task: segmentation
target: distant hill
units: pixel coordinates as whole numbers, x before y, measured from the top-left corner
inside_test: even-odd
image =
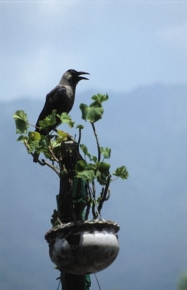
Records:
[[[108,92],[110,99],[104,104],[105,112],[102,120],[96,124],[101,146],[112,147],[111,168],[126,164],[130,178],[126,181],[117,180],[111,184],[111,199],[104,205],[103,218],[117,221],[120,225],[119,239],[121,247],[119,256],[112,266],[97,275],[102,289],[111,290],[159,290],[175,290],[178,276],[182,272],[187,271],[187,85],[157,85],[148,87],[142,87],[128,93],[120,93]],[[16,141],[15,127],[12,115],[18,108],[27,111],[30,123],[34,124],[45,100],[32,100],[27,98],[0,104],[1,121],[0,126],[0,151],[1,157],[0,174],[1,178],[0,189],[0,242],[1,246],[0,255],[0,288],[4,290],[42,290],[57,289],[58,283],[55,279],[59,276],[48,256],[48,247],[44,237],[45,232],[50,228],[50,217],[56,205],[55,197],[59,189],[59,181],[57,176],[47,168],[34,164],[21,143]],[[91,150],[96,150],[94,138],[89,124],[82,122],[78,107],[81,102],[90,103],[90,96],[97,92],[90,91],[80,95],[77,93],[76,102],[71,115],[74,120],[85,125],[85,131],[82,142],[87,144]],[[92,274],[92,290],[99,289]],[[72,134],[77,134],[75,129]]]

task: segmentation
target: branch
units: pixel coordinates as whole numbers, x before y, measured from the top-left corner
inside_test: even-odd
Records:
[[[55,170],[55,172],[60,178],[60,173],[56,167],[46,161],[44,160],[46,159],[42,159],[42,161],[40,161],[39,158],[37,162],[42,166],[46,165],[52,169],[54,172]],[[27,150],[28,152],[29,150],[29,146],[27,142],[23,142]],[[30,155],[31,154],[33,158],[34,156],[34,155],[31,151]]]
[[[43,166],[46,165],[52,169],[54,172],[55,170],[55,172],[60,178],[60,173],[58,169],[56,167],[49,163],[44,159],[40,160],[42,161],[38,160],[38,163]],[[33,155],[32,152],[31,154]]]
[[[40,129],[40,128],[36,126],[29,123],[28,124],[28,125],[35,128],[36,129]]]
[[[59,160],[55,155],[53,151],[51,146],[48,146],[48,149],[52,156],[56,162],[59,162]]]

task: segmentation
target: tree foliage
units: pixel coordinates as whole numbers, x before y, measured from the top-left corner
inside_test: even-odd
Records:
[[[187,290],[187,274],[186,273],[182,273],[184,274],[181,274],[179,279],[178,286],[178,290]]]
[[[89,151],[88,147],[84,144],[80,144],[82,132],[84,129],[84,125],[76,125],[76,127],[79,131],[79,137],[78,146],[84,155],[84,159],[78,160],[75,166],[75,177],[80,178],[91,184],[96,180],[101,186],[105,186],[108,190],[109,185],[112,180],[112,176],[121,178],[123,180],[128,178],[128,173],[125,166],[118,167],[112,174],[110,171],[110,164],[104,160],[110,160],[111,154],[111,149],[108,147],[105,148],[100,146],[95,127],[95,123],[100,120],[103,116],[104,111],[102,103],[108,100],[108,95],[98,94],[91,97],[93,101],[90,105],[80,104],[80,108],[82,115],[82,120],[90,122],[96,141],[98,152],[98,156],[92,155]],[[27,115],[23,110],[17,110],[13,116],[16,127],[16,133],[20,135],[17,140],[23,142],[26,147],[29,154],[34,155],[34,152],[38,154],[43,153],[47,161],[44,159],[37,161],[42,165],[47,165],[55,171],[58,175],[66,169],[60,168],[63,157],[62,154],[62,143],[70,140],[75,142],[69,133],[57,129],[46,136],[32,130],[30,132],[30,127]],[[60,122],[68,124],[70,128],[75,127],[75,123],[69,114],[63,113],[60,115],[56,114],[56,110],[53,110],[51,115],[48,116],[43,120],[38,123],[41,130],[46,129],[56,123],[59,118]],[[106,195],[104,188],[102,192]]]

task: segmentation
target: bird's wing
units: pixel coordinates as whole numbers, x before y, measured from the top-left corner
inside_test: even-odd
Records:
[[[56,86],[55,88],[46,95],[46,101],[44,105],[43,109],[40,114],[37,121],[36,126],[37,127],[39,127],[39,121],[42,120],[52,113],[52,110],[57,110],[57,113],[60,114],[59,109],[61,108],[61,104],[63,103],[66,98],[66,88],[61,86]]]

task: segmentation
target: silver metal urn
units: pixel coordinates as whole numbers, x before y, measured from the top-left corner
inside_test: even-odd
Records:
[[[90,221],[73,222],[61,225],[53,228],[45,234],[45,238],[49,244],[49,252],[52,262],[54,262],[59,269],[61,271],[69,273],[76,275],[83,275],[89,273],[95,273],[100,271],[108,267],[116,258],[118,254],[119,250],[119,244],[117,234],[116,234],[119,230],[119,225],[116,223],[111,221],[97,220]]]

